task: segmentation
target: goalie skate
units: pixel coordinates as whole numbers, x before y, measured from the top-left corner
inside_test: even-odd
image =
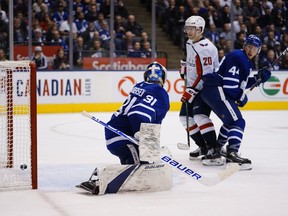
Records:
[[[90,181],[83,182],[79,185],[76,185],[76,187],[84,190],[87,191],[93,195],[98,195],[99,193],[99,180],[88,180]]]

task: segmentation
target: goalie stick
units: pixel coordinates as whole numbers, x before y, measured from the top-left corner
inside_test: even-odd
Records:
[[[227,165],[225,169],[218,172],[216,176],[212,177],[210,177],[204,176],[194,169],[190,168],[182,163],[178,162],[177,160],[173,158],[169,155],[164,154],[160,157],[161,161],[166,163],[173,167],[179,172],[180,172],[205,186],[213,186],[223,181],[235,173],[239,171],[240,166],[239,165],[235,163],[231,163]],[[130,136],[127,135],[121,131],[111,126],[85,111],[84,112],[83,110],[82,115],[100,124],[111,131],[117,134],[138,145],[139,145],[138,141]]]

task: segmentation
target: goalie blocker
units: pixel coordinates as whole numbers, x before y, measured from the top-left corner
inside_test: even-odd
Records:
[[[139,150],[140,164],[126,165],[115,164],[99,167],[96,168],[88,181],[82,183],[76,187],[83,189],[95,195],[100,195],[110,193],[129,192],[133,191],[144,192],[149,192],[169,190],[171,189],[173,184],[172,179],[172,167],[160,161],[160,125],[158,124],[142,123],[140,129]],[[170,153],[167,147],[162,149]]]

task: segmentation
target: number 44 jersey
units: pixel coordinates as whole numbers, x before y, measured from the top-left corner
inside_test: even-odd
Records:
[[[144,81],[135,85],[127,98],[121,107],[113,114],[111,120],[107,123],[110,125],[130,136],[134,136],[134,134],[140,130],[141,123],[150,123],[161,124],[168,111],[170,107],[169,101],[169,97],[165,89],[156,83],[149,83]],[[109,130],[105,130],[105,138],[112,141],[114,137],[119,136]]]

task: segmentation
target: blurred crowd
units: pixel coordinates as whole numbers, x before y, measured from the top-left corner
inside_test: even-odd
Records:
[[[38,69],[47,69],[47,60],[41,47],[49,45],[62,47],[57,52],[53,64],[53,69],[65,70],[70,68],[68,62],[69,42],[69,33],[72,32],[73,38],[73,68],[82,67],[83,57],[110,57],[111,42],[115,52],[113,53],[114,57],[140,57],[145,58],[151,56],[151,41],[141,25],[137,22],[134,15],[129,13],[122,0],[115,0],[114,17],[115,17],[113,31],[110,30],[110,0],[75,0],[71,1],[65,0],[34,0],[32,4],[32,45],[37,47],[35,47],[32,59],[35,60]],[[14,10],[14,45],[28,45],[28,0],[14,0],[13,8]],[[2,0],[0,6],[0,59],[2,51],[7,58],[9,52],[9,27],[9,21],[8,17],[9,5],[9,0]],[[69,21],[69,2],[73,2],[73,22],[71,26]],[[113,32],[113,36],[109,34]],[[72,26],[72,31],[69,27]]]
[[[192,15],[201,15],[206,21],[205,36],[211,40],[217,47],[219,52],[219,59],[221,60],[223,56],[233,49],[242,49],[246,37],[250,34],[254,34],[262,40],[263,45],[258,57],[255,61],[255,68],[259,68],[271,65],[272,63],[288,45],[288,3],[281,0],[157,0],[157,16],[159,23],[162,28],[173,41],[175,45],[184,46],[185,41],[178,40],[185,37],[183,31],[183,27],[186,19]],[[283,69],[288,69],[288,54],[282,60],[274,66],[274,70]],[[141,0],[145,2],[147,9],[149,8],[149,0]]]
[[[47,69],[47,60],[41,47],[48,45],[61,47],[57,52],[52,66],[54,70],[69,70],[69,40],[68,35],[72,30],[73,40],[73,66],[81,68],[83,57],[109,57],[111,45],[114,49],[113,57],[151,57],[151,41],[147,33],[136,19],[134,14],[129,13],[125,5],[125,0],[115,0],[113,31],[110,31],[110,0],[34,0],[32,4],[32,41],[34,48],[33,58],[36,62],[38,68]],[[157,21],[161,28],[174,43],[184,49],[185,37],[183,30],[185,20],[192,15],[201,15],[206,21],[205,36],[211,40],[217,47],[219,52],[219,59],[232,50],[242,48],[247,35],[254,34],[261,38],[263,43],[261,51],[255,62],[255,69],[270,65],[288,45],[288,3],[280,0],[156,0],[156,13]],[[13,0],[14,45],[28,45],[28,0]],[[5,60],[9,55],[9,18],[8,13],[10,0],[0,0],[0,60]],[[274,70],[283,69],[288,69],[288,54],[281,61],[274,66]],[[73,2],[73,24],[69,23],[69,2]],[[151,12],[151,0],[139,0]]]

